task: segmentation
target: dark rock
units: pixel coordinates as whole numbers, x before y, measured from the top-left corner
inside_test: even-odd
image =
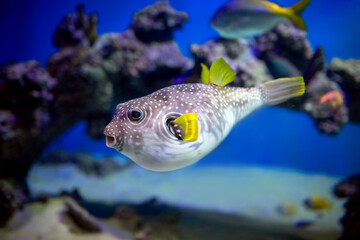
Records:
[[[88,154],[84,153],[78,153],[73,156],[75,166],[76,165],[79,170],[88,175],[93,175],[99,177],[104,177],[116,172],[119,171],[123,170],[129,166],[132,165],[131,161],[127,161],[124,165],[117,163],[115,159],[111,158],[97,159]]]
[[[191,52],[195,59],[195,68],[191,77],[195,81],[200,81],[201,68],[199,63],[203,63],[209,67],[217,59],[222,57],[237,73],[236,78],[232,85],[243,87],[251,87],[270,80],[272,79],[263,61],[259,60],[254,56],[250,47],[236,40],[230,40],[220,39],[218,40],[211,40],[202,45],[197,45],[195,44],[191,45]]]
[[[96,175],[102,177],[108,176],[109,175],[118,171],[122,171],[126,169],[131,166],[133,166],[133,162],[129,160],[122,164],[120,164],[114,159],[116,158],[107,157],[109,158],[105,158],[97,162]]]
[[[66,15],[56,30],[53,37],[53,41],[54,45],[60,48],[72,47],[79,46],[89,46],[93,44],[96,40],[97,36],[97,15],[93,14],[89,16],[85,15],[84,8],[81,4],[77,8],[78,12],[75,14],[70,14]]]
[[[276,54],[286,59],[292,63],[296,68],[303,72],[309,59],[310,59],[313,54],[313,51],[309,42],[307,38],[307,32],[302,30],[298,29],[288,22],[281,23],[271,31],[262,35],[258,36],[254,45],[253,46],[257,51],[260,55],[264,52],[271,52]]]
[[[334,190],[334,194],[339,197],[344,198],[348,198],[348,199],[344,206],[346,210],[346,214],[341,218],[340,222],[343,227],[342,235],[338,240],[345,240],[360,239],[360,174],[349,177],[349,178],[342,181],[335,186]]]
[[[106,72],[109,79],[113,82],[116,94],[115,98],[116,102],[126,99],[142,96],[150,93],[161,88],[172,84],[172,79],[192,68],[194,62],[182,55],[177,44],[173,40],[159,43],[151,43],[147,44],[137,39],[133,31],[130,29],[121,34],[115,33],[102,35],[95,46],[95,49],[102,59],[102,65]]]
[[[356,175],[355,175],[343,180],[335,186],[334,190],[334,194],[338,197],[343,198],[359,198],[360,196],[360,174]]]
[[[76,153],[74,156],[74,162],[79,170],[84,173],[88,175],[92,175],[96,173],[97,171],[97,159],[88,154],[84,153]]]
[[[326,65],[326,61],[323,49],[322,47],[317,47],[319,48],[316,48],[315,52],[311,58],[306,65],[303,75],[306,85],[314,76],[315,78],[316,73],[320,72],[324,72],[325,70]]]
[[[4,67],[0,67],[0,108],[3,109],[11,109],[16,112],[23,112],[24,108],[33,111],[34,108],[47,106],[49,102],[53,100],[54,96],[52,91],[57,82],[56,79],[52,78],[45,69],[43,69],[37,61],[29,61],[28,62],[9,65]],[[19,119],[19,122],[25,122],[23,119]],[[27,118],[26,122],[29,122]]]
[[[0,139],[5,140],[7,140],[15,137],[17,133],[16,132],[16,116],[13,114],[8,110],[0,110]]]
[[[136,214],[136,213],[132,208],[124,206],[119,206],[116,210],[115,215],[114,213],[114,218],[123,223],[125,228],[130,230],[131,231],[135,232],[140,231],[144,228],[145,224],[144,220]]]
[[[343,60],[336,58],[334,58],[331,63],[328,69],[331,75],[332,74],[337,74],[341,76],[343,78],[335,80],[345,87],[349,88],[356,89],[356,90],[360,88],[360,78],[359,74],[360,64],[360,60],[354,60],[356,59],[348,60]]]
[[[83,198],[78,190],[78,189],[75,188],[74,190],[70,191],[62,191],[60,194],[60,196],[64,196],[69,197],[76,201],[79,204],[83,204],[85,202]]]
[[[116,158],[112,157],[107,157],[102,159],[98,159],[86,153],[81,153],[71,154],[67,152],[59,150],[59,151],[52,152],[47,155],[42,157],[38,160],[38,164],[45,165],[51,165],[72,164],[76,166],[79,170],[85,174],[100,177],[104,177],[116,172],[121,171],[133,165],[132,161],[126,161],[123,163],[119,163]]]
[[[75,48],[72,52],[67,50],[63,50],[49,59],[49,70],[54,76],[58,78],[59,83],[54,90],[57,96],[54,103],[54,114],[59,114],[59,118],[63,117],[68,118],[68,116],[64,116],[62,113],[68,111],[66,110],[71,109],[73,114],[72,118],[77,119],[83,119],[95,115],[107,116],[105,112],[111,112],[112,107],[113,89],[112,83],[107,79],[105,71],[101,68],[101,59],[96,57],[96,55],[84,48]],[[57,71],[52,70],[55,67]]]
[[[106,115],[109,98],[113,104],[131,98],[147,94],[161,88],[172,84],[172,79],[192,68],[193,62],[182,55],[177,44],[173,41],[172,32],[184,22],[183,13],[177,12],[170,7],[167,2],[158,2],[135,14],[131,28],[123,33],[116,33],[104,34],[98,38],[93,48],[81,47],[66,48],[51,57],[48,64],[49,72],[60,80],[62,88],[58,92],[80,92],[78,99],[80,103],[87,99],[91,100],[95,96],[101,103],[103,111],[95,111],[95,114],[101,114]],[[77,89],[75,85],[82,86],[91,84],[98,91],[88,92]],[[156,36],[163,36],[168,35],[165,40],[156,38]],[[73,99],[64,95],[60,100]],[[138,37],[150,34],[152,38]],[[102,122],[103,118],[96,122]],[[141,28],[140,23],[144,24]],[[86,104],[77,104],[80,106]]]
[[[360,110],[359,112],[360,106],[360,60],[341,60],[335,57],[331,62],[328,68],[328,74],[331,79],[339,84],[344,91],[345,91],[348,98],[350,118],[350,122],[351,121],[359,123],[360,121]]]
[[[173,37],[173,33],[174,29],[178,29],[183,26],[184,22],[188,20],[188,15],[184,12],[179,12],[170,7],[169,3],[166,1],[161,1],[153,4],[136,13],[133,20],[131,27],[135,34],[137,38],[144,42],[155,42],[172,41]]]
[[[47,143],[38,140],[37,137],[41,136],[51,121],[51,116],[50,107],[54,99],[54,89],[58,81],[51,77],[45,69],[41,68],[38,62],[33,61],[9,65],[4,67],[0,67],[0,139],[0,176],[12,178],[25,175],[33,159]]]
[[[157,198],[155,197],[153,197],[147,200],[142,203],[140,203],[140,207],[146,207],[144,208],[154,206],[158,204],[159,202]]]
[[[72,199],[70,198],[66,198],[65,200],[65,204],[67,209],[67,213],[78,226],[79,227],[84,230],[90,232],[100,232],[102,231],[101,226],[98,221],[94,217],[89,214],[87,210],[83,208]]]
[[[175,225],[176,224],[180,221],[181,217],[181,216],[180,212],[174,211],[170,211],[165,213],[164,213],[159,216],[159,221],[165,224],[171,225]]]
[[[44,165],[55,165],[62,164],[73,163],[74,161],[74,160],[71,154],[67,152],[59,150],[50,153],[45,156],[41,156],[43,157],[39,158],[38,163]]]
[[[25,204],[28,200],[27,194],[28,196],[28,194],[24,183],[16,183],[11,180],[4,179],[0,179],[0,227],[3,227],[16,210],[21,210]]]
[[[86,131],[87,135],[94,139],[98,140],[99,139],[103,139],[104,137],[103,129],[105,128],[108,123],[112,118],[112,116],[111,112],[103,112],[99,111],[93,114],[89,114],[87,117],[87,127]]]
[[[181,26],[187,18],[187,14],[174,11],[167,2],[157,2],[153,7],[149,7],[137,14],[130,29],[121,34],[111,34],[103,35],[98,39],[96,32],[97,19],[96,15],[87,16],[80,5],[76,14],[68,14],[60,24],[54,34],[54,43],[61,49],[49,59],[47,70],[41,67],[36,61],[32,61],[0,67],[0,179],[8,178],[20,183],[25,178],[29,168],[47,145],[65,131],[81,120],[88,121],[87,133],[96,139],[100,138],[103,129],[110,118],[113,107],[121,100],[147,94],[162,87],[172,84],[172,79],[192,68],[193,61],[183,56],[178,47],[172,38],[172,32]],[[117,169],[111,160],[105,160],[103,165],[97,163],[88,157],[84,159],[72,159],[83,171],[100,176],[104,176]],[[54,162],[67,162],[64,157],[54,157]]]
[[[51,197],[49,194],[45,193],[39,193],[36,197],[35,201],[42,202],[40,203],[46,204],[49,200]]]
[[[149,226],[144,227],[141,231],[140,231],[135,234],[134,239],[135,240],[146,240],[152,237],[151,236],[151,235],[154,231],[153,227]]]
[[[260,57],[265,63],[270,73],[273,77],[274,78],[295,77],[300,76],[302,75],[300,71],[288,60],[271,52],[263,52],[261,56]]]

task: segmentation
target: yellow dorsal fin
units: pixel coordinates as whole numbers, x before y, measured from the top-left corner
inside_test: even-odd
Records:
[[[219,86],[224,86],[234,81],[236,73],[225,61],[223,58],[219,58],[211,65],[210,70],[207,67],[207,66],[201,63],[202,70],[201,75],[202,83],[207,84],[213,84]]]
[[[275,3],[263,0],[248,0],[251,2],[255,4],[257,4],[265,8],[270,12],[275,13],[275,14],[283,16],[286,10],[286,9],[280,6]]]
[[[209,70],[206,65],[205,66],[202,62],[200,65],[201,65],[202,69],[201,75],[202,83],[207,84],[209,84]]]
[[[219,58],[211,65],[209,73],[209,83],[212,84],[219,86],[224,86],[234,81],[236,73],[225,61],[223,58]]]
[[[198,138],[198,131],[199,133],[198,127],[198,123],[197,118],[198,114],[196,113],[185,113],[173,121],[174,131],[175,136],[183,140],[184,141],[196,141]]]

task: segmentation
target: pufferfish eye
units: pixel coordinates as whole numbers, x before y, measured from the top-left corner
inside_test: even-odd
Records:
[[[130,120],[135,121],[139,121],[143,119],[143,115],[142,111],[138,110],[133,110],[129,111],[129,116]]]

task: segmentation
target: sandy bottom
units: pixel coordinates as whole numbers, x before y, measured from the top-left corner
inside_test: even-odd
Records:
[[[43,239],[50,240],[64,240],[62,239],[71,240],[130,240],[132,238],[115,236],[107,231],[92,233],[77,231],[75,229],[75,224],[71,223],[66,220],[64,202],[62,198],[49,200],[46,204],[40,203],[33,203],[29,204],[21,211],[17,212],[7,224],[6,228],[0,228],[0,240],[39,240]]]
[[[341,231],[338,221],[344,213],[343,201],[335,198],[331,192],[334,185],[339,181],[339,177],[316,174],[301,173],[292,170],[237,166],[231,167],[190,167],[177,171],[166,173],[156,173],[144,170],[136,166],[131,167],[126,170],[101,178],[87,176],[81,173],[73,166],[69,165],[45,166],[34,166],[28,177],[31,194],[35,196],[43,193],[56,194],[63,190],[71,191],[77,189],[84,198],[90,201],[102,202],[111,204],[125,202],[137,204],[152,198],[156,198],[161,202],[175,207],[199,211],[206,211],[232,216],[223,221],[233,225],[250,223],[256,223],[264,229],[276,228],[281,231],[300,236],[306,239],[336,239]],[[317,212],[307,209],[304,205],[304,200],[311,195],[319,195],[325,198],[333,205],[333,209]],[[281,214],[278,210],[283,204],[291,204],[296,208],[292,215]],[[308,226],[299,228],[294,226],[300,222],[312,223]],[[224,218],[219,215],[213,214],[213,218]],[[241,223],[239,219],[247,219]]]

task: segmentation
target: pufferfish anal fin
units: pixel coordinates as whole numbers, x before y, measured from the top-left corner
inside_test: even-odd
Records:
[[[230,83],[235,80],[236,73],[225,61],[223,58],[219,58],[211,65],[210,70],[203,64],[201,64],[202,68],[201,79],[202,77],[202,82],[206,84],[211,84],[219,86],[224,86]]]
[[[186,113],[175,119],[171,124],[173,134],[179,139],[185,141],[196,141],[198,138],[198,131],[199,133],[197,117],[199,115],[196,113]]]

